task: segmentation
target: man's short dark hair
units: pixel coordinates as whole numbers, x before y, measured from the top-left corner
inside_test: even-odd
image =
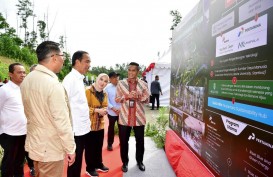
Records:
[[[9,65],[9,73],[13,73],[15,69],[14,70],[15,66],[19,66],[17,65],[22,66],[24,66],[20,63],[13,63]]]
[[[54,52],[59,53],[61,51],[59,47],[60,44],[52,41],[45,41],[38,45],[38,46],[36,50],[37,58],[38,58],[38,62],[40,62],[46,59],[47,59],[49,53]]]
[[[137,69],[139,72],[140,68],[139,64],[135,62],[132,62],[128,64],[130,65],[128,66],[132,65],[133,66],[137,66]]]
[[[111,72],[108,74],[109,78],[116,77],[118,77],[120,74],[117,73],[113,71],[114,72]]]
[[[84,54],[88,54],[88,52],[82,51],[77,51],[73,54],[72,59],[72,66],[74,66],[76,62],[76,60],[77,60],[81,61],[83,57]]]

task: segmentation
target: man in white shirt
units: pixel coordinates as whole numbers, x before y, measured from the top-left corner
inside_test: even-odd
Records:
[[[89,109],[86,97],[85,91],[85,87],[83,82],[84,76],[87,72],[89,70],[91,61],[88,53],[84,51],[78,51],[73,54],[72,59],[72,69],[70,73],[65,77],[63,81],[63,85],[65,88],[69,99],[72,116],[73,126],[74,137],[76,145],[76,158],[75,162],[72,166],[68,167],[67,173],[68,177],[80,177],[82,162],[83,151],[85,150],[85,156],[88,156],[90,150],[85,148],[86,143],[90,143],[87,137],[90,132],[91,128],[91,123],[89,117]],[[84,158],[87,160],[89,159]]]
[[[12,176],[17,177],[22,177],[24,173],[23,171],[23,167],[25,155],[25,149],[24,149],[26,134],[26,125],[27,121],[24,113],[24,109],[21,96],[20,85],[25,77],[26,76],[25,69],[20,63],[14,63],[9,66],[9,72],[10,82],[7,83],[0,88],[0,143],[4,151],[4,155],[2,160],[1,173],[2,177],[8,177]]]
[[[112,145],[114,141],[114,129],[116,121],[118,124],[118,120],[120,109],[120,103],[118,103],[115,101],[116,91],[116,87],[119,80],[119,74],[118,74],[115,72],[111,72],[108,74],[110,81],[110,82],[105,89],[105,90],[108,95],[108,105],[107,109],[109,122],[108,131],[108,144],[107,149],[108,151],[112,151],[113,149]]]

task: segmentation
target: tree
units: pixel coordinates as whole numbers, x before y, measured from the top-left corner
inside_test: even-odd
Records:
[[[170,30],[174,30],[174,29],[181,21],[182,17],[179,11],[177,10],[171,10],[170,13],[171,16],[173,16],[173,21],[172,19],[173,24],[170,29]]]
[[[47,35],[45,31],[46,27],[46,23],[44,21],[40,20],[37,22],[37,24],[38,28],[40,37],[42,41],[45,41],[47,37]]]
[[[20,45],[24,42],[14,33],[16,33],[15,29],[11,27],[10,26],[7,22],[5,18],[3,16],[1,12],[0,14],[0,45],[1,45],[0,47],[2,51],[0,53],[6,53],[5,49],[12,47],[10,46],[6,46],[5,42],[7,41],[5,41],[7,38],[11,40],[13,44],[17,45],[18,46],[22,46]],[[3,46],[4,44],[5,46]]]
[[[127,64],[123,63],[124,64],[116,64],[115,67],[116,68],[110,67],[110,69],[108,69],[104,66],[91,67],[93,68],[91,70],[90,73],[97,76],[101,73],[105,73],[108,74],[110,72],[114,71],[120,74],[119,78],[122,79],[127,78],[127,70],[128,62]]]
[[[31,36],[27,38],[29,39],[27,42],[27,46],[29,49],[34,51],[35,46],[36,48],[37,40],[37,33],[34,31],[30,32],[32,33],[28,33],[28,36]]]
[[[27,19],[32,16],[34,16],[33,11],[31,8],[32,7],[32,3],[28,0],[18,0],[19,4],[16,4],[16,5],[18,8],[17,16],[18,15],[21,17],[22,23],[19,27],[24,29],[25,36],[24,41],[24,45],[27,46],[29,41],[29,37],[30,33],[27,31],[28,27]]]
[[[9,25],[6,21],[6,20],[3,16],[1,12],[0,15],[0,30],[3,29],[5,30],[6,33],[6,31],[9,27]]]
[[[62,50],[63,48],[64,50],[65,44],[64,36],[60,36],[59,38],[60,42],[59,41],[60,47]]]

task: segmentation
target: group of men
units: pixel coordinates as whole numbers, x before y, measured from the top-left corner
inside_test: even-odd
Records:
[[[33,162],[37,177],[61,177],[63,174],[64,160],[68,162],[68,168],[67,173],[68,177],[80,177],[83,153],[85,150],[85,159],[88,168],[88,155],[92,148],[86,148],[87,144],[92,144],[87,137],[90,132],[91,123],[89,117],[89,109],[85,93],[85,87],[83,81],[84,75],[89,70],[91,62],[89,54],[84,51],[78,51],[73,54],[72,59],[72,71],[64,78],[63,83],[60,83],[56,74],[61,70],[65,59],[64,55],[59,47],[59,44],[52,41],[46,41],[37,46],[36,52],[38,60],[38,64],[33,71],[26,76],[25,68],[19,63],[14,63],[9,66],[9,73],[10,81],[0,88],[0,144],[4,150],[4,155],[1,169],[2,177],[23,176],[23,165],[26,151]],[[144,132],[146,121],[144,110],[144,105],[149,102],[150,93],[145,82],[137,78],[140,68],[138,63],[131,62],[128,67],[128,79],[120,81],[116,72],[109,73],[110,83],[106,88],[108,95],[108,116],[109,120],[107,148],[109,151],[113,150],[114,132],[114,124],[118,121],[120,145],[120,153],[123,164],[121,168],[123,172],[128,172],[128,145],[131,129],[134,130],[136,141],[136,159],[138,167],[141,171],[145,171],[145,167],[143,163],[144,149]],[[96,169],[96,170],[106,172],[110,169],[106,167]],[[91,174],[87,170],[87,174],[91,176],[99,176],[96,172]]]

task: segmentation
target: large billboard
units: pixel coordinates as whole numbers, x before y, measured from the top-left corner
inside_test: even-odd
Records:
[[[172,57],[170,115],[170,126],[212,172],[215,176],[228,177],[266,177],[273,176],[273,47],[273,0],[201,0],[196,6],[182,21],[173,32],[172,43]]]

